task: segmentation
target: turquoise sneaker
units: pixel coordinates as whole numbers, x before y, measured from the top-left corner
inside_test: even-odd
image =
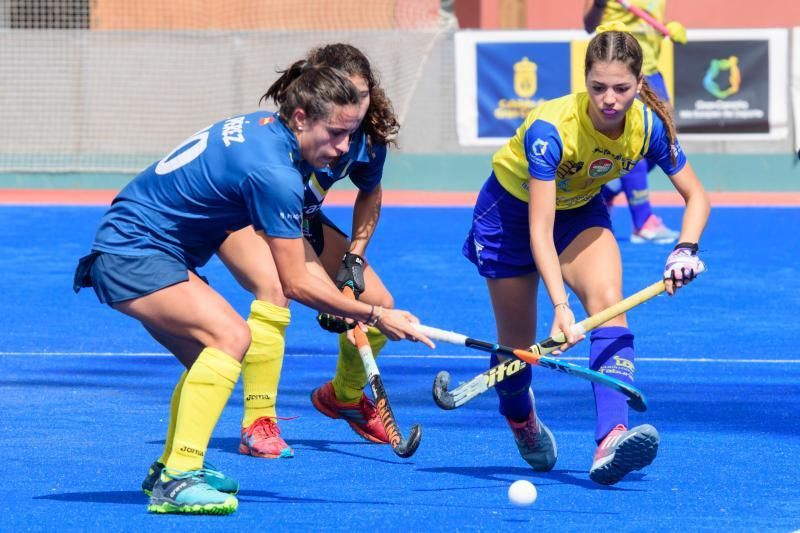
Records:
[[[219,491],[230,494],[237,494],[239,489],[239,485],[237,481],[227,476],[209,463],[204,463],[203,469],[199,470],[204,476],[206,481],[210,486]],[[141,487],[143,491],[146,495],[151,496],[155,483],[160,477],[162,471],[166,466],[160,462],[155,460],[150,467],[147,476],[143,481]]]
[[[597,483],[604,485],[612,485],[618,482],[632,471],[639,470],[652,463],[657,454],[659,442],[659,435],[656,429],[647,423],[628,430],[624,425],[617,425],[601,442],[596,450],[589,474],[590,478]]]
[[[532,410],[527,420],[522,422],[516,422],[507,418],[507,422],[513,433],[515,442],[522,457],[534,470],[541,472],[551,471],[557,460],[557,447],[553,434],[544,424]]]
[[[208,483],[205,469],[185,472],[164,468],[161,475],[154,484],[147,509],[150,513],[176,513],[226,515],[235,512],[238,507],[238,501],[235,496],[217,490]]]

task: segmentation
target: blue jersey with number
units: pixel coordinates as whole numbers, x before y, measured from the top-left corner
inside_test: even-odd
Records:
[[[348,153],[340,157],[333,166],[322,169],[315,169],[306,183],[304,202],[304,216],[310,217],[316,214],[320,209],[326,195],[334,183],[348,176],[353,183],[360,191],[371,192],[380,183],[387,152],[386,145],[380,144],[368,146],[367,136],[360,128],[351,138]]]
[[[102,220],[93,245],[94,250],[122,255],[141,256],[159,251],[172,255],[191,267],[204,265],[229,233],[250,225],[272,237],[301,238],[304,177],[312,171],[302,160],[295,135],[275,113],[256,112],[223,120],[200,131],[185,141],[168,155],[139,174],[117,196]]]

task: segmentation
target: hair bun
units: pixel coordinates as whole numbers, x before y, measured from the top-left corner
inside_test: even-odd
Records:
[[[598,34],[611,31],[628,32],[628,29],[626,25],[620,21],[613,21],[602,24],[596,28],[596,33]]]

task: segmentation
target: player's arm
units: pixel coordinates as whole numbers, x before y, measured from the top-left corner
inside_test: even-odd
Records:
[[[353,210],[352,235],[349,247],[343,258],[339,269],[336,275],[337,286],[350,286],[357,299],[366,289],[364,271],[366,264],[365,256],[367,247],[373,235],[380,216],[382,197],[382,191],[381,182],[387,149],[385,145],[378,145],[373,147],[369,163],[365,165],[361,164],[353,166],[350,173],[350,179],[359,188]]]
[[[684,199],[685,207],[679,242],[685,242],[698,243],[702,234],[710,214],[711,205],[708,194],[688,161],[687,161],[681,170],[669,177],[675,188]]]
[[[394,340],[407,339],[418,340],[433,348],[433,343],[410,324],[419,322],[417,318],[405,311],[385,309],[347,298],[331,283],[322,280],[311,274],[305,266],[305,253],[302,238],[290,238],[272,237],[259,230],[258,233],[265,239],[270,248],[285,296],[289,299],[297,301],[311,308],[352,319],[375,326],[388,337]]]
[[[604,11],[607,4],[607,0],[585,0],[583,16],[584,27],[587,33],[593,33],[600,23]]]
[[[531,177],[529,181],[529,217],[531,246],[535,264],[554,307],[554,318],[551,336],[559,331],[564,332],[568,343],[560,348],[564,350],[579,340],[572,332],[571,327],[575,321],[574,316],[568,304],[566,289],[561,272],[559,260],[553,237],[553,231],[555,219],[556,193],[556,187],[554,179],[546,181]]]
[[[348,252],[364,257],[366,249],[373,235],[380,216],[382,197],[382,188],[379,183],[375,188],[368,192],[359,189],[355,202],[353,210],[352,238]]]
[[[557,334],[559,330],[564,333],[568,341],[561,349],[565,349],[579,340],[570,330],[575,321],[572,312],[567,303],[567,294],[561,272],[559,260],[553,237],[553,231],[555,220],[557,194],[556,187],[556,172],[562,157],[562,149],[561,136],[554,125],[546,121],[534,120],[527,130],[523,141],[529,172],[528,186],[529,198],[528,197],[530,243],[534,261],[554,307],[554,318],[552,334]]]
[[[706,269],[698,255],[700,238],[707,222],[710,212],[710,201],[704,188],[685,156],[681,147],[677,140],[671,143],[667,135],[665,126],[660,118],[655,117],[653,121],[653,130],[652,139],[646,157],[652,161],[656,162],[670,179],[676,189],[683,198],[686,205],[683,218],[679,242],[667,259],[664,271],[665,286],[668,294],[673,295],[677,289],[687,284]]]

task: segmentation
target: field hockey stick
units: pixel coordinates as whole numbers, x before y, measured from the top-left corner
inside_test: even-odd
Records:
[[[439,372],[434,380],[433,393],[436,403],[443,409],[454,409],[465,404],[506,378],[510,377],[523,370],[528,363],[563,372],[616,390],[627,396],[629,405],[636,411],[646,411],[646,401],[642,393],[632,386],[607,375],[558,359],[545,356],[566,342],[565,334],[561,333],[537,343],[526,350],[512,348],[494,343],[473,339],[460,334],[426,326],[418,325],[418,329],[430,338],[485,351],[513,357],[476,376],[469,381],[460,385],[452,391],[447,391],[451,376],[445,371]],[[574,325],[571,331],[576,335],[583,335],[611,319],[662,293],[665,289],[664,282],[659,281],[599,313],[593,315]]]
[[[411,457],[419,446],[421,438],[421,428],[418,423],[412,426],[408,439],[404,438],[397,423],[389,402],[367,335],[357,323],[353,331],[358,351],[363,363],[371,389],[377,412],[383,425],[393,450],[399,456],[405,458]],[[355,299],[355,295],[349,286],[344,286],[342,291],[345,296]]]
[[[647,23],[659,32],[666,37],[670,37],[669,29],[662,23],[657,20],[648,12],[634,5],[628,0],[617,0],[622,7]]]

